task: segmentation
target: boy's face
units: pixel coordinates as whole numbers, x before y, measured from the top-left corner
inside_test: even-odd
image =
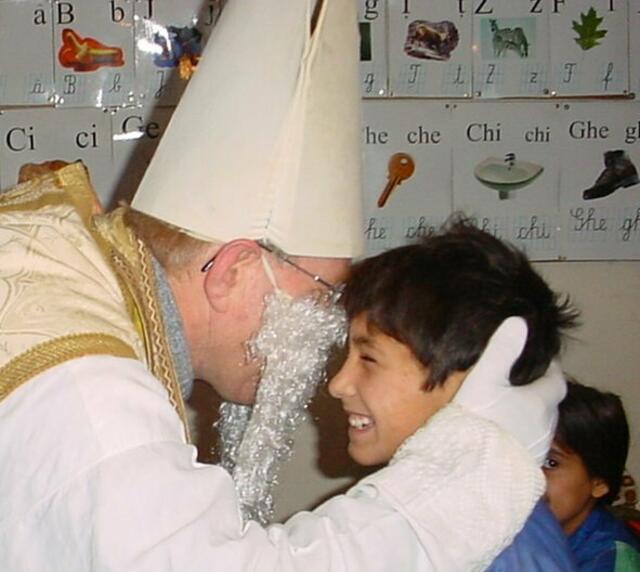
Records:
[[[348,355],[345,363],[329,384],[329,391],[333,397],[341,399],[349,423],[349,454],[357,462],[363,465],[375,465],[388,462],[401,444],[441,408],[450,401],[461,383],[462,375],[452,375],[444,384],[427,392],[424,387],[429,371],[417,360],[408,346],[368,325],[366,315],[360,314],[350,324]]]
[[[551,510],[567,535],[574,533],[588,516],[599,498],[607,494],[609,489],[606,483],[601,479],[590,476],[585,465],[580,456],[568,449],[562,447],[554,440],[543,468],[547,481],[547,489],[545,498]]]

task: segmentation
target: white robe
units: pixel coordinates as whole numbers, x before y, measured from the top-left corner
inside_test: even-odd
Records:
[[[254,523],[242,526],[232,480],[222,468],[197,463],[195,447],[185,444],[181,422],[167,399],[166,391],[139,360],[91,355],[69,361],[44,372],[15,390],[0,405],[0,570],[8,572],[141,571],[330,571],[481,570],[488,565],[523,525],[543,490],[543,477],[524,448],[496,426],[455,405],[445,408],[405,443],[389,466],[357,484],[347,495],[335,497],[311,513],[299,513],[287,523],[264,529]]]

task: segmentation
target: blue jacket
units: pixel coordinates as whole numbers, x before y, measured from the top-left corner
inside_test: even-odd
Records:
[[[585,521],[568,539],[580,572],[640,572],[640,544],[637,539],[624,524],[605,509],[598,507],[592,511]]]
[[[493,562],[488,571],[493,572],[577,572],[577,568],[572,555],[565,535],[544,501],[540,500],[537,504],[524,526],[511,545],[506,548]]]

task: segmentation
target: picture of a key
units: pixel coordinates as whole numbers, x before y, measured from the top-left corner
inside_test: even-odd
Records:
[[[377,206],[380,208],[384,207],[390,195],[394,189],[413,174],[415,169],[415,164],[412,157],[409,154],[400,152],[392,155],[388,164],[388,181],[377,202]]]

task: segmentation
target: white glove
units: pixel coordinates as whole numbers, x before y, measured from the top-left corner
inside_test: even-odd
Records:
[[[526,447],[539,465],[543,463],[553,439],[557,422],[559,402],[563,399],[566,393],[566,382],[559,364],[553,361],[542,377],[525,386],[512,386],[509,381],[509,374],[512,366],[524,348],[527,336],[527,325],[525,319],[518,317],[508,317],[495,331],[478,361],[469,373],[453,401],[469,410],[497,424],[517,438],[520,443]]]

